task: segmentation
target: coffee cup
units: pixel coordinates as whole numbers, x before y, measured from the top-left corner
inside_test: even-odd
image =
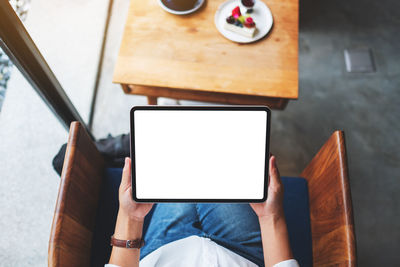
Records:
[[[164,5],[170,9],[177,11],[185,11],[193,9],[198,1],[199,0],[161,0]]]

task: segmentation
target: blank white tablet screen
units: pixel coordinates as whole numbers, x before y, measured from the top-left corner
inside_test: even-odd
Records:
[[[262,199],[264,195],[266,158],[267,122],[268,116],[266,110],[233,110],[134,110],[134,140],[135,176],[136,199],[200,199]]]

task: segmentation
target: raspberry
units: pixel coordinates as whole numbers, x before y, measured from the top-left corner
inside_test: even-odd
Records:
[[[246,19],[244,23],[245,26],[249,28],[255,27],[255,24],[252,18],[250,17],[246,18]]]

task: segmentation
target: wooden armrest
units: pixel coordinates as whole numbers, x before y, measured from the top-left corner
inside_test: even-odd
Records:
[[[72,122],[71,126],[61,178],[58,196],[54,215],[49,244],[48,261],[48,266],[90,266],[90,254],[91,244],[99,196],[104,168],[104,160],[85,130],[79,122]]]
[[[344,133],[336,130],[333,134],[316,155],[300,175],[308,180],[310,212],[313,247],[313,260],[314,266],[356,266],[356,248],[351,196],[348,175],[346,152],[344,138]]]

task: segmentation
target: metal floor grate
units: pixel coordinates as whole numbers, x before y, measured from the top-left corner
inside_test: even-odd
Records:
[[[369,48],[363,47],[361,48],[355,48],[347,49],[344,51],[344,55],[346,67],[347,72],[362,73],[368,73],[375,72],[376,70],[373,58],[373,54],[371,49]]]

